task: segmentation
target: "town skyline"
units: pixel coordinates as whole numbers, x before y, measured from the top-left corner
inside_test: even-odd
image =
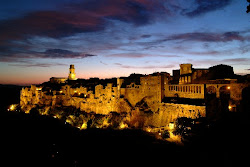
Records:
[[[196,68],[206,68],[220,64],[232,65],[236,74],[244,75],[249,73],[250,62],[249,53],[250,45],[249,14],[246,13],[247,1],[228,0],[198,1],[186,2],[181,0],[175,1],[168,0],[164,1],[136,0],[120,1],[106,0],[95,2],[87,0],[80,1],[58,0],[52,1],[46,0],[34,2],[29,0],[0,2],[0,70],[0,84],[9,84],[26,85],[43,83],[51,77],[68,77],[68,70],[64,70],[71,64],[76,65],[76,77],[86,79],[94,77],[107,78],[127,76],[133,73],[147,74],[164,71],[172,74],[172,69],[179,69],[179,64],[190,63]]]

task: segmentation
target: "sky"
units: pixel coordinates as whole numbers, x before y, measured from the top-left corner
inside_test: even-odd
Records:
[[[0,0],[0,84],[15,84],[22,85],[37,84],[48,81],[50,77],[68,77],[70,63],[74,64],[77,78],[88,78],[92,77],[107,78],[127,76],[133,73],[149,74],[155,72],[168,72],[172,74],[172,69],[179,69],[179,64],[186,63],[192,63],[194,68],[207,68],[219,64],[232,65],[236,74],[244,75],[250,73],[250,13],[246,13],[246,8],[248,4],[246,0],[119,0]]]

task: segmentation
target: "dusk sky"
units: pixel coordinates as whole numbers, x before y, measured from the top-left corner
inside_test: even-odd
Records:
[[[67,77],[70,63],[75,65],[77,78],[88,78],[92,77],[107,78],[123,76],[127,76],[132,73],[149,74],[158,71],[165,71],[171,74],[173,69],[178,69],[180,63],[192,63],[194,68],[206,68],[219,64],[225,64],[233,66],[236,74],[250,74],[250,13],[246,14],[246,8],[248,4],[246,0],[0,0],[0,84],[18,84],[22,85],[37,84],[48,81],[50,77]]]

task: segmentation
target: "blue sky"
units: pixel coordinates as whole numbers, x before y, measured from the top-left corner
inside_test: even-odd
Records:
[[[0,6],[0,84],[35,84],[45,82],[51,77],[67,77],[69,64],[75,64],[77,78],[85,78],[94,77],[105,78],[127,76],[132,73],[148,74],[157,71],[165,71],[171,73],[173,69],[178,69],[180,63],[192,63],[195,68],[206,68],[218,64],[225,64],[233,66],[236,74],[249,74],[250,68],[250,14],[246,14],[247,1],[242,0],[118,0],[18,0],[1,0]]]

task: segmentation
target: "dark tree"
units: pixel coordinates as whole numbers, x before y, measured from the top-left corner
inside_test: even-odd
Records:
[[[250,12],[250,0],[247,0],[247,1],[249,4],[247,7],[247,11],[245,12],[249,13]]]

